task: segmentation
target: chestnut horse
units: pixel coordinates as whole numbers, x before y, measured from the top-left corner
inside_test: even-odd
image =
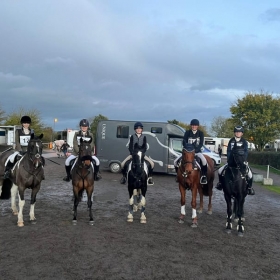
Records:
[[[87,141],[82,138],[80,139],[79,154],[77,161],[75,162],[71,172],[73,189],[74,199],[74,208],[73,219],[72,221],[75,226],[77,223],[77,208],[80,201],[82,197],[83,192],[86,191],[88,200],[87,201],[90,219],[89,224],[93,226],[92,202],[91,198],[93,193],[94,187],[94,168],[92,162],[93,161],[92,156],[92,149],[90,144],[92,140]]]
[[[186,194],[186,190],[191,190],[192,196],[191,204],[192,208],[192,223],[191,227],[197,227],[198,223],[198,220],[196,208],[196,204],[197,192],[199,192],[200,198],[200,206],[198,212],[202,214],[203,208],[203,196],[208,196],[209,198],[208,209],[207,213],[212,215],[212,203],[213,183],[215,174],[214,173],[214,164],[211,158],[206,155],[204,155],[207,161],[207,184],[200,184],[200,179],[201,173],[200,169],[199,164],[196,160],[195,155],[195,148],[193,144],[185,143],[182,152],[182,159],[178,169],[177,176],[179,185],[179,189],[181,194],[181,214],[179,218],[179,223],[183,223],[183,220],[185,216],[185,208]]]

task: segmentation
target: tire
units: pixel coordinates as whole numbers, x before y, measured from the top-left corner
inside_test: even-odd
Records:
[[[117,162],[112,162],[114,163],[111,163],[109,167],[111,172],[114,173],[120,173],[121,171],[121,164]]]

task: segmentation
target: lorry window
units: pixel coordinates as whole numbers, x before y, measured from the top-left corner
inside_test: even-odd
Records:
[[[182,140],[180,139],[173,139],[172,142],[172,149],[177,152],[182,153]]]
[[[129,138],[129,126],[128,126],[120,125],[122,126],[117,126],[117,138]]]
[[[151,127],[151,133],[155,133],[162,134],[162,127]]]

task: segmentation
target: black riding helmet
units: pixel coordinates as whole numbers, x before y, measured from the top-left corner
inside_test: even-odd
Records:
[[[87,127],[89,127],[89,123],[87,119],[82,119],[80,122],[80,126]]]
[[[234,134],[236,132],[240,132],[244,133],[244,130],[242,126],[235,126],[234,129]]]
[[[143,124],[140,122],[136,122],[134,125],[134,130],[135,130],[139,127],[141,127],[143,130]]]
[[[197,119],[192,119],[190,123],[190,125],[195,125],[199,126],[199,120]]]
[[[21,120],[21,124],[25,123],[29,123],[30,124],[31,122],[31,118],[28,116],[22,116]]]

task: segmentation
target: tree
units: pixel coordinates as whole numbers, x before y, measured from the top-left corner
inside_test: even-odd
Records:
[[[40,113],[38,110],[34,109],[28,110],[24,110],[23,108],[19,108],[19,109],[9,114],[8,115],[4,124],[7,125],[20,125],[20,121],[22,116],[27,115],[31,118],[32,121],[31,126],[35,133],[35,135],[39,135],[42,133],[43,133],[44,128],[44,124],[42,123]]]
[[[4,124],[2,123],[4,122],[6,118],[5,115],[5,111],[2,110],[2,106],[0,104],[0,124]]]
[[[221,138],[231,138],[233,134],[234,124],[233,124],[231,119],[222,117],[223,116],[219,116],[214,118],[211,124],[211,126],[210,128],[213,135],[213,136]]]
[[[98,122],[102,120],[108,120],[108,118],[107,117],[100,114],[99,115],[89,119],[90,125],[90,129],[93,134],[93,135],[95,139],[97,128]]]
[[[249,140],[253,140],[257,150],[262,151],[266,143],[273,141],[278,137],[280,130],[280,97],[275,97],[270,93],[262,91],[260,93],[248,92],[243,99],[238,99],[234,105],[229,108],[232,114],[232,121],[234,125],[242,125],[244,128],[244,137]]]

